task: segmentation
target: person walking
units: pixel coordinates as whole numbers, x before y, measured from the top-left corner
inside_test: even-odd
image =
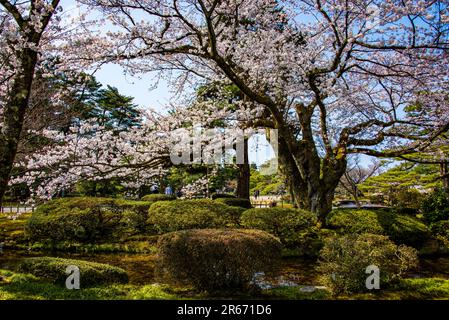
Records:
[[[260,192],[257,188],[254,192],[254,197],[256,200],[259,196]]]
[[[156,194],[158,193],[158,189],[157,185],[152,185],[150,188],[150,193],[152,194]]]
[[[173,195],[173,190],[169,184],[165,189],[165,194],[168,195]]]

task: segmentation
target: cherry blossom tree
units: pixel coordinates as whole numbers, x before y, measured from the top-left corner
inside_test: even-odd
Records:
[[[198,136],[194,130],[187,130],[185,126],[187,120],[194,124],[206,123],[206,119],[212,121],[211,116],[198,113],[198,107],[187,109],[182,107],[173,109],[169,115],[162,115],[152,110],[141,110],[141,123],[118,132],[100,124],[98,120],[94,118],[74,123],[67,132],[46,129],[40,130],[39,135],[53,141],[48,146],[17,163],[17,167],[24,169],[11,180],[12,185],[25,183],[31,188],[32,198],[50,199],[56,195],[59,191],[69,189],[76,183],[80,181],[102,181],[114,178],[119,179],[124,186],[136,190],[141,186],[155,183],[166,173],[168,168],[173,165],[173,157],[179,157],[182,161],[183,155],[188,155],[187,161],[194,163],[202,159],[191,159],[192,154],[195,158],[195,150],[200,150],[199,157],[212,159],[215,149],[222,149],[223,141],[222,137],[215,137],[209,140],[205,134]],[[190,195],[197,192],[214,174],[200,178],[201,183],[196,183],[188,187]],[[216,121],[229,117],[230,110],[223,110],[214,115]],[[231,139],[237,140],[239,136],[239,129],[234,134],[231,130]]]
[[[47,31],[60,0],[47,1],[43,0],[19,1],[0,0],[0,6],[0,114],[1,118],[0,131],[0,204],[7,186],[8,181],[18,146],[24,119],[30,96],[31,88],[36,69],[40,60],[40,51],[43,45],[47,44]]]
[[[55,109],[66,110],[67,97],[71,95],[72,88],[50,85],[51,80],[64,75],[66,81],[72,80],[74,84],[79,83],[85,69],[93,65],[90,61],[85,63],[81,60],[68,62],[64,58],[65,54],[72,57],[85,42],[92,43],[92,39],[96,39],[96,30],[86,31],[88,26],[97,25],[98,21],[92,20],[86,23],[84,19],[87,13],[73,15],[69,12],[64,12],[59,0],[27,0],[23,1],[9,0],[0,0],[0,205],[3,198],[14,163],[19,145],[26,135],[23,131],[23,126],[30,127],[30,123],[35,124],[45,117],[56,118]],[[47,98],[51,103],[41,104]],[[61,115],[61,119],[70,115]]]
[[[346,170],[347,156],[355,152],[380,157],[395,157],[422,150],[440,134],[448,130],[448,103],[444,97],[448,88],[448,28],[449,22],[448,1],[375,0],[314,0],[292,1],[256,0],[85,0],[88,4],[102,11],[115,26],[106,39],[115,43],[114,50],[103,54],[106,58],[114,58],[131,71],[171,73],[173,84],[181,87],[205,79],[230,79],[254,105],[250,111],[256,125],[276,128],[279,132],[279,158],[282,170],[286,175],[297,205],[317,213],[322,223],[330,210],[335,188]],[[403,111],[405,107],[418,101],[423,106],[421,114],[410,119]],[[416,127],[425,127],[430,129],[416,133]]]
[[[103,13],[113,26],[109,32],[76,52],[76,58],[85,61],[115,61],[133,73],[155,72],[167,77],[178,90],[207,81],[231,81],[251,103],[242,106],[241,114],[255,127],[276,128],[279,135],[279,162],[297,206],[313,211],[323,223],[331,207],[335,190],[346,169],[349,154],[364,154],[377,157],[399,157],[425,150],[443,133],[449,130],[448,80],[449,46],[449,1],[387,0],[296,0],[82,0],[86,4]],[[419,103],[422,107],[412,118],[404,111],[406,107]],[[207,121],[217,118],[218,109],[203,118]],[[129,141],[137,139],[129,133]],[[98,148],[111,146],[98,144]]]

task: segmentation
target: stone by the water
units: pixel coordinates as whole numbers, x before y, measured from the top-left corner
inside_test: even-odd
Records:
[[[314,286],[304,286],[300,288],[300,290],[301,292],[310,293],[314,292],[316,289],[316,287]]]

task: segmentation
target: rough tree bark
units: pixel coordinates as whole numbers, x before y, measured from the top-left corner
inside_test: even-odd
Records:
[[[250,195],[249,189],[250,187],[250,167],[248,153],[248,140],[246,137],[244,140],[244,163],[242,164],[238,164],[239,174],[237,181],[237,186],[236,195],[238,198],[242,198],[249,199]]]
[[[31,0],[30,5],[29,12],[21,12],[16,3],[12,3],[7,0],[0,0],[0,5],[8,12],[18,25],[20,34],[32,45],[17,49],[15,56],[20,65],[20,69],[16,71],[9,92],[6,97],[6,101],[3,112],[2,127],[0,133],[0,207],[8,185],[9,179],[14,162],[24,121],[25,114],[29,102],[32,84],[38,59],[38,52],[30,47],[39,47],[42,36],[49,23],[54,11],[52,12],[43,12],[44,8],[35,0]],[[39,30],[35,30],[31,17],[37,15],[41,26]],[[50,5],[55,9],[58,5],[60,0],[53,0]]]
[[[300,118],[302,137],[300,140],[295,139],[293,132],[287,129],[282,123],[278,123],[277,127],[279,131],[279,158],[280,170],[286,177],[288,187],[293,199],[295,206],[311,211],[317,214],[318,219],[323,226],[326,222],[326,217],[332,209],[332,203],[335,191],[342,176],[346,170],[347,160],[345,152],[345,148],[335,149],[329,152],[322,159],[318,153],[317,148],[314,142],[310,118],[312,116],[311,112],[298,111]]]
[[[22,71],[15,79],[11,88],[11,93],[5,106],[2,130],[0,134],[0,207],[7,188],[10,175],[16,154],[20,136],[22,130],[25,113],[28,105],[30,95],[30,91],[34,75],[34,72],[37,61],[37,52],[27,48],[20,53],[20,59],[22,67]]]

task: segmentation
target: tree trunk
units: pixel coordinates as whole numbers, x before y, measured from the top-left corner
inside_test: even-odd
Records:
[[[249,193],[250,185],[250,167],[248,153],[248,139],[244,138],[244,163],[242,164],[238,164],[239,174],[237,181],[237,185],[236,196],[239,198],[249,199],[250,197],[250,191]]]
[[[321,188],[313,193],[307,193],[300,190],[294,190],[293,193],[298,207],[302,209],[310,211],[316,214],[317,217],[322,226],[326,226],[326,219],[327,215],[331,212],[332,208],[332,203],[334,196],[335,189],[326,190],[325,188]]]
[[[279,162],[281,171],[285,176],[287,180],[287,184],[293,197],[294,203],[298,207],[315,213],[322,226],[326,225],[326,218],[332,209],[332,203],[336,189],[341,178],[346,170],[346,158],[344,154],[329,154],[322,158],[318,156],[310,129],[304,126],[303,130],[308,131],[308,134],[303,134],[302,140],[298,141],[292,138],[288,141],[288,133],[284,132],[279,132]]]
[[[11,172],[16,154],[23,125],[24,117],[28,104],[30,96],[30,92],[37,61],[37,52],[27,48],[22,50],[20,55],[21,67],[20,73],[16,76],[11,87],[4,110],[2,122],[2,128],[0,134],[0,207],[5,193],[6,192]]]

